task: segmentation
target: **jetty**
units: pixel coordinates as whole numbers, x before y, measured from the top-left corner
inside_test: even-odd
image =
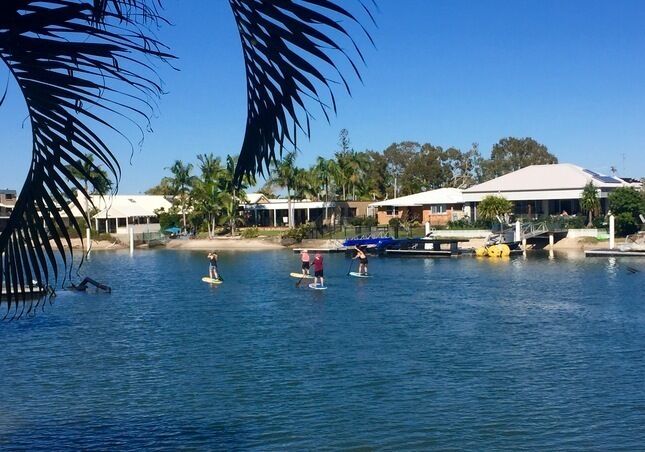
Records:
[[[585,257],[645,257],[645,251],[631,250],[609,249],[597,249],[593,250],[585,250]]]

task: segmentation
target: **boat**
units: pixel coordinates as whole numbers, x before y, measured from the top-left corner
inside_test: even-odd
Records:
[[[388,247],[396,243],[396,239],[389,236],[380,236],[374,237],[370,235],[366,236],[359,236],[345,240],[342,246],[347,247],[362,246],[380,249]]]

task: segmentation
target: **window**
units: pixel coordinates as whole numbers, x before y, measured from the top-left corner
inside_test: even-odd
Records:
[[[397,216],[398,214],[398,210],[396,206],[387,206],[386,209],[386,214],[389,216]]]
[[[431,205],[431,213],[434,214],[442,214],[446,213],[446,205],[444,204],[440,204],[436,205]]]
[[[8,200],[13,200],[14,198],[14,194],[10,193],[8,193],[5,195],[5,199]]]

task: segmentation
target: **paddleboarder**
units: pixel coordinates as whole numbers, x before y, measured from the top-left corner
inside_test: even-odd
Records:
[[[209,261],[209,276],[214,279],[219,280],[218,265],[218,257],[217,252],[213,251],[209,253],[207,257]]]
[[[306,276],[309,275],[310,267],[310,255],[309,255],[307,250],[305,249],[300,252],[301,264],[302,274]]]
[[[352,258],[355,259],[359,259],[359,274],[363,275],[367,275],[368,270],[367,272],[368,259],[366,254],[363,249],[356,245],[355,247],[356,251],[356,255]]]
[[[313,260],[314,274],[315,278],[314,281],[314,285],[322,287],[324,286],[323,258],[320,253],[316,253]]]

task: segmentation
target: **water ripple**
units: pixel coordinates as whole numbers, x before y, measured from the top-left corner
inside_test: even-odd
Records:
[[[534,255],[499,262],[483,259],[410,260],[371,259],[370,269],[377,277],[363,282],[345,276],[348,262],[341,256],[327,257],[326,279],[330,289],[323,293],[297,287],[287,271],[297,268],[297,258],[288,252],[222,253],[221,262],[225,283],[214,288],[201,282],[205,259],[201,253],[157,252],[95,254],[84,271],[113,285],[113,295],[61,293],[44,315],[2,325],[3,357],[0,365],[4,388],[0,403],[0,450],[97,449],[101,450],[246,449],[525,450],[638,450],[645,444],[645,287],[642,274],[632,275],[622,269],[626,262],[559,258],[551,260]]]

